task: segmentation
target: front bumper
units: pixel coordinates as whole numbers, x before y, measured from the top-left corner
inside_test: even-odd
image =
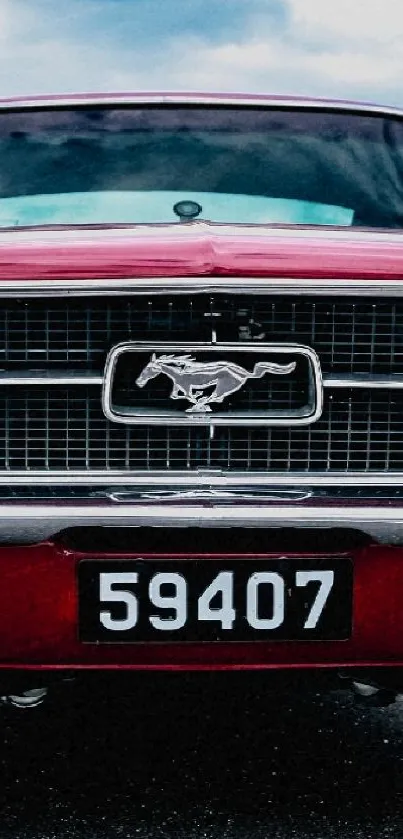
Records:
[[[403,492],[400,487],[388,486],[382,488],[348,485],[337,487],[312,488],[308,485],[291,488],[279,486],[241,486],[211,482],[203,485],[181,484],[176,486],[172,477],[172,484],[157,488],[151,484],[135,487],[115,486],[104,488],[93,486],[78,485],[69,488],[45,486],[32,488],[32,494],[28,495],[26,485],[15,486],[9,491],[6,486],[0,496],[0,543],[29,544],[55,538],[60,531],[81,526],[134,527],[265,528],[292,528],[296,530],[324,528],[345,528],[353,530],[378,543],[389,545],[403,545]]]
[[[179,643],[151,643],[116,645],[83,644],[78,640],[77,623],[78,608],[76,575],[78,561],[88,557],[104,559],[124,556],[123,551],[70,549],[61,540],[30,546],[3,546],[0,550],[0,668],[4,670],[21,669],[50,669],[103,668],[180,670],[185,669],[259,669],[302,667],[350,667],[403,666],[403,548],[372,545],[354,548],[348,551],[354,566],[353,633],[348,641],[319,641],[193,644]],[[223,558],[224,554],[202,553],[186,553],[186,533],[184,530],[182,553],[174,552],[176,558]],[[263,551],[242,554],[245,558],[269,557],[267,531],[261,531]],[[137,550],[133,547],[127,557],[139,556],[148,559],[143,547]],[[173,554],[148,553],[149,558],[172,558]],[[233,550],[226,557],[241,555]],[[135,546],[136,533],[131,538]]]

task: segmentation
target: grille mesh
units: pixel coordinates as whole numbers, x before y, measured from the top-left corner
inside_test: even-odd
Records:
[[[128,426],[108,422],[103,415],[97,388],[81,388],[78,395],[72,389],[56,390],[38,388],[28,395],[3,395],[0,399],[0,469],[12,470],[148,470],[212,468],[245,471],[305,472],[354,471],[403,471],[403,396],[379,391],[368,394],[344,391],[329,399],[322,418],[312,426],[299,428],[216,428],[214,439],[210,441],[208,429],[183,429]]]
[[[78,368],[101,367],[111,346],[122,341],[133,340],[167,341],[210,340],[211,324],[204,314],[212,309],[220,315],[215,321],[220,340],[241,340],[247,331],[251,338],[265,334],[265,342],[299,342],[316,349],[325,372],[394,373],[402,372],[403,356],[403,300],[384,300],[380,302],[341,297],[325,299],[302,297],[297,301],[287,297],[215,295],[214,299],[203,295],[156,296],[151,300],[142,297],[78,298],[46,300],[9,300],[0,305],[0,363],[6,362],[9,369],[15,363],[48,368],[55,364],[75,364]]]
[[[99,386],[60,387],[24,386],[2,387],[0,391],[0,471],[81,471],[190,470],[205,468],[264,473],[403,472],[403,391],[339,389],[333,393],[326,392],[324,412],[319,421],[308,427],[216,427],[213,440],[207,428],[184,428],[149,426],[127,426],[108,422],[102,412]],[[324,373],[402,374],[403,368],[403,301],[384,299],[380,302],[350,298],[299,298],[216,294],[213,300],[204,295],[155,296],[151,301],[143,297],[103,297],[30,300],[5,300],[0,306],[0,366],[5,370],[102,370],[108,351],[115,344],[129,340],[187,342],[211,340],[211,321],[204,314],[214,311],[221,315],[214,322],[220,341],[244,341],[247,353],[247,340],[306,344],[317,351]],[[300,392],[293,383],[263,380],[257,389],[244,388],[239,394],[239,404],[252,409],[291,403]],[[161,378],[151,397],[167,401],[169,390]]]

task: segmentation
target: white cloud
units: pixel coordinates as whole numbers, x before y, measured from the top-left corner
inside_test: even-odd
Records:
[[[199,35],[181,37],[179,28],[174,38],[162,40],[148,48],[139,40],[122,39],[122,18],[116,17],[116,27],[111,26],[111,12],[117,9],[116,0],[72,0],[67,4],[56,4],[51,0],[0,0],[0,95],[97,90],[157,89],[230,90],[323,95],[369,99],[403,105],[403,0],[282,0],[286,23],[276,23],[273,15],[264,14],[265,1],[258,17],[248,19],[242,36],[223,38],[219,44]]]
[[[325,52],[318,55],[305,57],[301,64],[307,69],[311,69],[314,74],[322,74],[324,80],[332,80],[336,79],[340,88],[344,83],[346,91],[352,83],[356,86],[361,85],[369,93],[372,89],[377,95],[385,88],[396,83],[401,73],[403,65],[401,49],[395,56],[385,56],[382,62],[376,62],[371,55],[364,52],[349,52],[344,50],[336,52]]]
[[[213,46],[205,43],[199,45],[197,66],[191,73],[191,81],[195,80],[198,86],[212,87],[212,80],[219,79],[225,87],[231,86],[243,90],[302,93],[306,94],[383,100],[396,104],[403,104],[403,0],[283,0],[284,8],[288,11],[287,22],[281,31],[273,32],[272,22],[265,27],[262,15],[254,28],[252,24],[244,41]]]
[[[19,15],[18,2],[15,4],[10,0],[0,0],[0,43],[5,44],[9,41],[18,38],[21,33],[21,26],[23,23],[24,17]]]
[[[185,73],[189,87],[197,89],[218,89],[262,92],[325,95],[343,98],[354,97],[369,99],[388,99],[403,102],[403,88],[400,93],[400,80],[403,76],[403,46],[394,52],[385,54],[381,60],[375,61],[371,53],[356,49],[348,50],[344,44],[336,44],[329,48],[311,51],[284,38],[256,36],[245,42],[213,46],[200,42],[193,45],[192,53],[198,57],[189,71],[189,56],[185,54],[176,66],[175,82],[180,82]]]
[[[370,41],[379,45],[389,45],[403,37],[403,7],[402,0],[287,0],[293,31],[301,38],[318,38],[333,42],[354,42],[360,44]]]

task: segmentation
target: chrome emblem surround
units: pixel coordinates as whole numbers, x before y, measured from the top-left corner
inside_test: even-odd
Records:
[[[299,344],[271,344],[259,342],[253,343],[194,343],[183,344],[136,342],[121,343],[112,348],[106,360],[103,384],[102,405],[105,416],[111,421],[128,424],[193,425],[218,426],[240,425],[247,426],[309,425],[320,418],[323,408],[323,385],[319,358],[313,349]],[[261,378],[267,374],[290,375],[296,367],[295,356],[304,357],[308,363],[308,402],[302,408],[274,410],[232,411],[226,412],[212,411],[211,404],[221,404],[229,396],[242,388],[249,379]],[[113,384],[118,362],[123,354],[141,354],[150,353],[149,361],[140,367],[135,383],[140,389],[158,375],[168,376],[172,382],[172,390],[170,396],[171,400],[185,400],[191,405],[180,410],[173,407],[165,409],[119,406],[113,405]],[[251,355],[250,370],[233,361],[225,361],[225,353]],[[196,361],[199,352],[215,356],[214,360],[203,362]],[[285,356],[285,364],[275,363],[269,359],[272,354]],[[207,387],[215,389],[207,395],[203,392]]]

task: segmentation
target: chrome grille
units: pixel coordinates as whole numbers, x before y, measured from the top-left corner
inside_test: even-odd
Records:
[[[0,472],[11,477],[12,473],[122,473],[129,476],[141,471],[217,469],[227,471],[285,475],[296,473],[327,474],[357,472],[369,475],[376,473],[403,473],[403,389],[340,387],[326,390],[323,416],[308,427],[216,428],[212,440],[207,428],[128,426],[107,421],[102,411],[99,384],[86,385],[85,376],[92,373],[100,379],[106,357],[112,346],[126,340],[211,342],[211,313],[217,316],[214,322],[220,341],[240,341],[257,340],[263,333],[265,342],[295,342],[310,346],[317,352],[325,375],[354,376],[403,376],[403,299],[382,298],[379,302],[355,297],[325,297],[252,294],[201,294],[108,296],[5,299],[0,303]],[[265,379],[238,394],[239,403],[253,410],[270,401],[270,405],[288,405],[304,396],[302,384]],[[62,386],[26,382],[27,376],[53,373],[56,379],[61,370],[65,373]],[[166,403],[170,390],[161,382],[143,398]],[[7,373],[26,378],[12,385],[1,380]],[[65,385],[71,372],[82,375],[81,384]]]

